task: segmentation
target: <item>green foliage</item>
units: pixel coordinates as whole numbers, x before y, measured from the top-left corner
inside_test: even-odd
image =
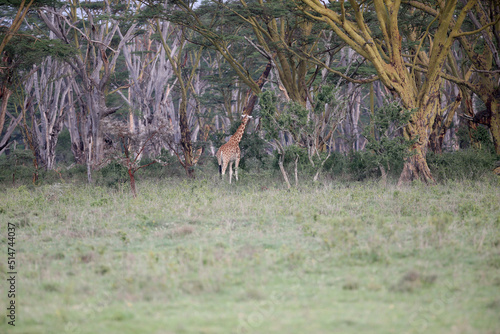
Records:
[[[314,112],[317,114],[321,113],[325,111],[325,107],[327,104],[333,107],[339,103],[335,97],[337,89],[335,85],[323,85],[316,94],[314,98]]]
[[[345,179],[345,177],[349,171],[349,162],[347,157],[343,154],[339,152],[332,152],[330,156],[326,161],[324,165],[324,170],[328,172],[330,176],[335,179]]]
[[[72,46],[68,45],[57,39],[50,39],[42,37],[36,37],[30,34],[19,32],[10,40],[4,50],[9,63],[3,66],[12,66],[20,69],[29,70],[34,64],[38,64],[42,62],[44,58],[51,56],[63,60],[74,55],[77,51]],[[5,30],[0,30],[0,40],[4,38]]]
[[[279,132],[283,127],[286,123],[278,113],[277,104],[278,106],[278,97],[271,91],[264,91],[259,97],[259,101],[261,121],[262,127],[265,131],[265,138],[268,140],[273,140],[279,136]]]
[[[465,124],[461,124],[457,132],[457,136],[459,143],[460,148],[467,149],[473,147],[478,146],[482,149],[487,150],[494,154],[495,151],[493,141],[489,129],[485,126],[481,125],[477,125],[476,129],[470,128]]]
[[[296,141],[301,141],[302,135],[306,135],[310,129],[311,124],[308,121],[308,110],[296,102],[291,101],[283,104],[279,102],[277,97],[273,91],[265,91],[260,96],[259,102],[262,128],[265,130],[265,138],[269,141],[279,141],[280,133],[285,132],[291,136]]]
[[[103,185],[109,187],[116,187],[127,182],[129,179],[127,168],[121,164],[117,162],[111,162],[111,163],[100,169],[94,175],[95,182],[99,185]]]
[[[304,149],[296,145],[291,145],[284,148],[284,152],[282,157],[284,168],[288,168],[292,165],[294,165],[296,159],[298,158],[298,170],[303,171],[308,167],[309,163],[306,163],[307,159],[307,154]],[[272,166],[274,170],[279,170],[279,165],[278,163],[280,158],[279,156],[280,154],[278,150],[275,150],[273,160]]]
[[[29,150],[15,150],[9,154],[0,156],[0,183],[15,183],[17,182],[28,183],[32,180],[33,174],[35,170],[33,163],[33,153]]]
[[[474,129],[470,129],[472,139],[476,142],[480,143],[481,147],[492,152],[494,152],[494,146],[490,132],[488,128],[484,126],[480,125],[479,125]]]
[[[339,123],[343,116],[344,110],[342,100],[338,100],[337,93],[337,88],[333,85],[324,85],[315,93],[311,111],[297,102],[292,101],[284,103],[280,103],[274,92],[267,91],[261,94],[259,103],[261,116],[262,127],[265,131],[266,139],[278,147],[278,159],[281,154],[284,160],[284,166],[299,157],[300,169],[312,172],[317,172],[317,166],[321,166],[327,154],[316,152],[313,150],[307,150],[307,146],[316,145],[310,141],[321,135],[317,133],[319,127],[326,121],[321,117],[324,112],[328,110],[331,114],[328,120],[332,126]],[[281,147],[280,140],[281,133],[287,136],[289,141],[293,141],[294,144],[286,147]]]
[[[364,180],[368,178],[372,178],[376,177],[380,175],[379,167],[374,161],[374,153],[365,151],[352,151],[348,154],[346,163],[348,167],[350,177],[355,180]]]
[[[66,166],[71,164],[75,162],[74,156],[71,150],[71,140],[69,131],[65,127],[59,135],[56,148],[56,162],[61,165]]]
[[[483,178],[485,175],[492,174],[492,171],[495,167],[495,163],[500,160],[499,156],[487,149],[467,149],[454,152],[447,152],[439,154],[431,152],[427,153],[427,162],[435,179],[442,181],[451,180],[477,180]]]
[[[406,110],[397,102],[387,104],[383,107],[375,111],[370,126],[363,131],[363,134],[367,140],[366,150],[361,153],[356,153],[354,158],[361,163],[358,167],[367,168],[368,170],[376,168],[384,168],[388,171],[400,165],[404,159],[411,155],[410,148],[415,141],[410,141],[404,138],[401,133],[403,128],[407,125],[414,111]]]
[[[31,8],[33,9],[38,8],[44,6],[57,7],[62,6],[64,2],[57,0],[34,0],[32,5]],[[25,6],[27,1],[19,0],[0,0],[0,6],[3,10],[6,8],[15,9],[16,11],[23,1]]]
[[[258,132],[254,132],[250,133],[246,132],[240,143],[240,148],[242,152],[242,157],[239,166],[244,169],[245,169],[251,165],[259,170],[266,168],[269,162],[269,156],[266,152],[266,146],[268,146],[265,140],[261,138]]]

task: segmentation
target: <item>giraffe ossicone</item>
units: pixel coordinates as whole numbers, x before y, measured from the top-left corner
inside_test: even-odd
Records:
[[[230,138],[228,142],[220,147],[216,154],[218,161],[219,168],[219,172],[221,176],[225,175],[226,170],[229,164],[229,184],[232,180],[232,176],[233,172],[232,167],[233,161],[235,165],[235,177],[238,182],[238,169],[239,163],[241,156],[241,152],[239,146],[241,140],[246,126],[248,121],[253,117],[249,115],[243,114],[243,119],[241,124],[236,131]]]

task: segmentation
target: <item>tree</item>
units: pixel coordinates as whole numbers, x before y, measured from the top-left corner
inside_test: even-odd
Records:
[[[3,16],[2,21],[6,21],[11,24],[7,27],[0,27],[0,101],[0,154],[3,153],[10,143],[10,138],[17,126],[22,120],[22,112],[17,116],[8,111],[9,100],[12,95],[14,86],[19,86],[21,81],[20,77],[27,74],[25,71],[29,73],[31,65],[39,63],[48,55],[66,54],[68,49],[60,48],[60,45],[54,44],[49,47],[50,43],[43,37],[30,35],[23,25],[29,13],[33,8],[56,3],[54,0],[21,0],[19,1],[13,0],[0,3],[0,10]],[[8,116],[10,119],[9,125],[4,129],[5,123]]]
[[[180,143],[183,153],[184,161],[181,161],[189,177],[194,178],[195,176],[193,168],[195,163],[194,152],[191,139],[190,127],[189,126],[187,112],[188,96],[196,70],[199,65],[203,47],[200,47],[196,55],[196,59],[192,65],[191,71],[187,74],[182,70],[185,65],[185,59],[182,57],[186,41],[182,30],[178,30],[173,39],[178,39],[176,52],[174,54],[164,38],[164,31],[167,27],[158,21],[157,19],[156,26],[157,31],[161,39],[162,45],[166,52],[165,53],[168,58],[177,79],[177,83],[181,94],[179,105],[179,123],[181,135]]]
[[[393,161],[401,161],[410,153],[408,148],[413,144],[397,134],[408,124],[414,111],[405,110],[397,103],[387,103],[381,108],[375,110],[371,120],[371,127],[365,128],[364,135],[368,141],[366,147],[368,159],[379,168],[382,178],[382,182],[385,186],[387,179],[387,174]]]
[[[0,88],[0,99],[2,102],[0,106],[0,154],[4,151],[13,132],[17,125],[21,122],[22,115],[13,118],[10,114],[11,122],[5,131],[3,131],[7,112],[7,105],[12,92],[9,86],[12,80],[13,72],[13,68],[11,58],[3,53],[6,46],[20,28],[22,23],[34,1],[34,0],[27,1],[23,0],[18,5],[17,12],[10,25],[6,30],[2,29],[0,33],[1,40],[0,45],[0,63],[1,67],[0,74],[2,77]]]
[[[475,2],[471,8],[466,0],[460,0],[465,9],[468,5],[467,19],[462,28],[456,34],[463,53],[464,62],[459,67],[453,57],[450,61],[450,69],[446,78],[459,86],[464,97],[463,101],[468,104],[468,119],[475,123],[480,123],[489,127],[492,135],[496,153],[500,155],[500,57],[499,53],[500,37],[500,8],[496,0],[480,1]],[[433,8],[426,4],[415,1],[409,1],[410,5],[423,11],[433,17],[437,17],[439,13]],[[479,97],[486,108],[474,114],[471,96],[471,92]],[[452,20],[450,25],[457,26],[457,22]]]
[[[15,33],[20,29],[24,19],[30,10],[35,0],[30,0],[28,1],[24,0],[19,1],[7,1],[12,5],[17,6],[17,12],[14,18],[12,19],[11,24],[7,30],[1,34],[2,38],[0,44],[0,56],[3,52],[5,47],[14,36]]]
[[[25,93],[29,98],[30,102],[25,104],[27,114],[24,118],[26,136],[36,158],[38,166],[43,166],[48,170],[54,169],[55,165],[55,150],[59,134],[63,128],[63,123],[70,100],[67,98],[71,91],[71,78],[69,66],[60,61],[48,56],[32,75],[27,78],[24,89]]]
[[[115,160],[127,169],[130,181],[131,190],[133,197],[137,197],[135,178],[136,172],[157,162],[161,162],[159,158],[155,157],[149,162],[141,164],[142,152],[150,146],[157,146],[159,141],[162,144],[172,141],[172,131],[169,125],[164,122],[159,122],[156,127],[148,127],[147,131],[138,134],[130,129],[127,123],[110,117],[103,120],[102,125],[105,136],[112,145],[107,148],[110,159]]]
[[[260,108],[262,128],[265,132],[265,139],[277,150],[279,167],[287,187],[291,186],[284,164],[286,155],[293,157],[294,164],[295,184],[298,185],[298,162],[300,154],[305,151],[305,155],[310,164],[316,171],[313,181],[317,180],[324,164],[330,156],[333,139],[333,133],[343,120],[346,113],[345,100],[338,95],[339,90],[334,86],[324,86],[315,96],[312,102],[312,112],[308,111],[305,107],[294,101],[280,101],[273,91],[265,91],[260,96]],[[327,146],[327,154],[320,154],[319,148]],[[286,142],[291,142],[291,145]]]
[[[64,59],[79,77],[78,85],[82,88],[78,89],[80,109],[83,113],[80,117],[84,119],[80,126],[78,139],[82,141],[87,167],[88,179],[91,183],[91,169],[101,165],[104,158],[104,148],[103,135],[100,125],[101,120],[117,111],[120,107],[108,107],[106,101],[109,82],[122,48],[131,38],[135,32],[136,22],[120,26],[120,22],[114,14],[115,10],[108,1],[82,4],[77,0],[73,0],[70,5],[70,10],[69,14],[65,12],[65,8],[58,9],[46,7],[42,10],[38,10],[38,14],[50,31],[59,40],[64,44],[73,46],[79,51],[75,56]],[[126,30],[116,45],[115,37],[121,29]],[[122,15],[131,17],[126,10]]]
[[[427,27],[425,31],[416,23],[411,26],[418,31],[418,45],[404,45],[399,20],[402,3],[398,0],[375,0],[372,4],[350,0],[347,5],[343,0],[326,7],[320,0],[302,0],[296,2],[309,17],[327,23],[334,32],[359,54],[371,62],[376,70],[380,81],[391,91],[399,97],[405,109],[417,110],[404,130],[404,135],[407,140],[415,142],[411,148],[413,154],[407,158],[399,180],[399,184],[415,179],[430,183],[434,181],[426,161],[426,154],[430,130],[439,107],[439,91],[442,81],[441,70],[468,11],[474,6],[477,1],[469,1],[459,12],[454,20],[458,0],[440,2],[437,9],[438,15]],[[428,53],[428,68],[419,68],[420,72],[415,71],[415,63],[419,56],[426,57]],[[377,23],[377,31],[369,24],[368,17]],[[425,55],[420,54],[423,42],[427,43]],[[427,33],[432,27],[433,35]],[[452,19],[456,23],[450,28]]]

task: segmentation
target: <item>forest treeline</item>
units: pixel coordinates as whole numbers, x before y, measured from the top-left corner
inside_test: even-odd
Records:
[[[274,156],[286,180],[288,171],[297,177],[297,164],[307,165],[315,180],[333,157],[348,156],[368,163],[383,177],[399,162],[399,183],[416,180],[434,184],[435,180],[428,163],[430,153],[434,160],[444,152],[453,152],[469,148],[486,148],[493,155],[500,155],[500,5],[497,0],[475,1],[458,0],[428,1],[398,0],[348,1],[293,0],[253,1],[158,1],[154,0],[102,1],[13,0],[0,2],[0,160],[20,149],[30,152],[35,170],[54,170],[60,164],[85,166],[90,183],[94,172],[115,161],[126,167],[132,181],[136,171],[155,162],[166,165],[175,160],[189,177],[195,177],[197,165],[207,157],[212,157],[237,127],[244,113],[254,117],[247,127],[247,156]]]

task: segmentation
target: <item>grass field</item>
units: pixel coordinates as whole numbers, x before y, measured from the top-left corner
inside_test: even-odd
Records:
[[[500,179],[454,182],[432,186],[417,184],[402,188],[391,185],[383,187],[376,183],[320,183],[286,191],[281,184],[247,175],[237,184],[218,183],[215,179],[146,181],[138,183],[139,198],[133,199],[127,188],[109,188],[56,184],[32,188],[24,186],[0,190],[0,217],[2,254],[0,268],[2,309],[7,313],[7,223],[16,223],[16,327],[7,325],[8,317],[0,325],[0,333],[500,333]]]

